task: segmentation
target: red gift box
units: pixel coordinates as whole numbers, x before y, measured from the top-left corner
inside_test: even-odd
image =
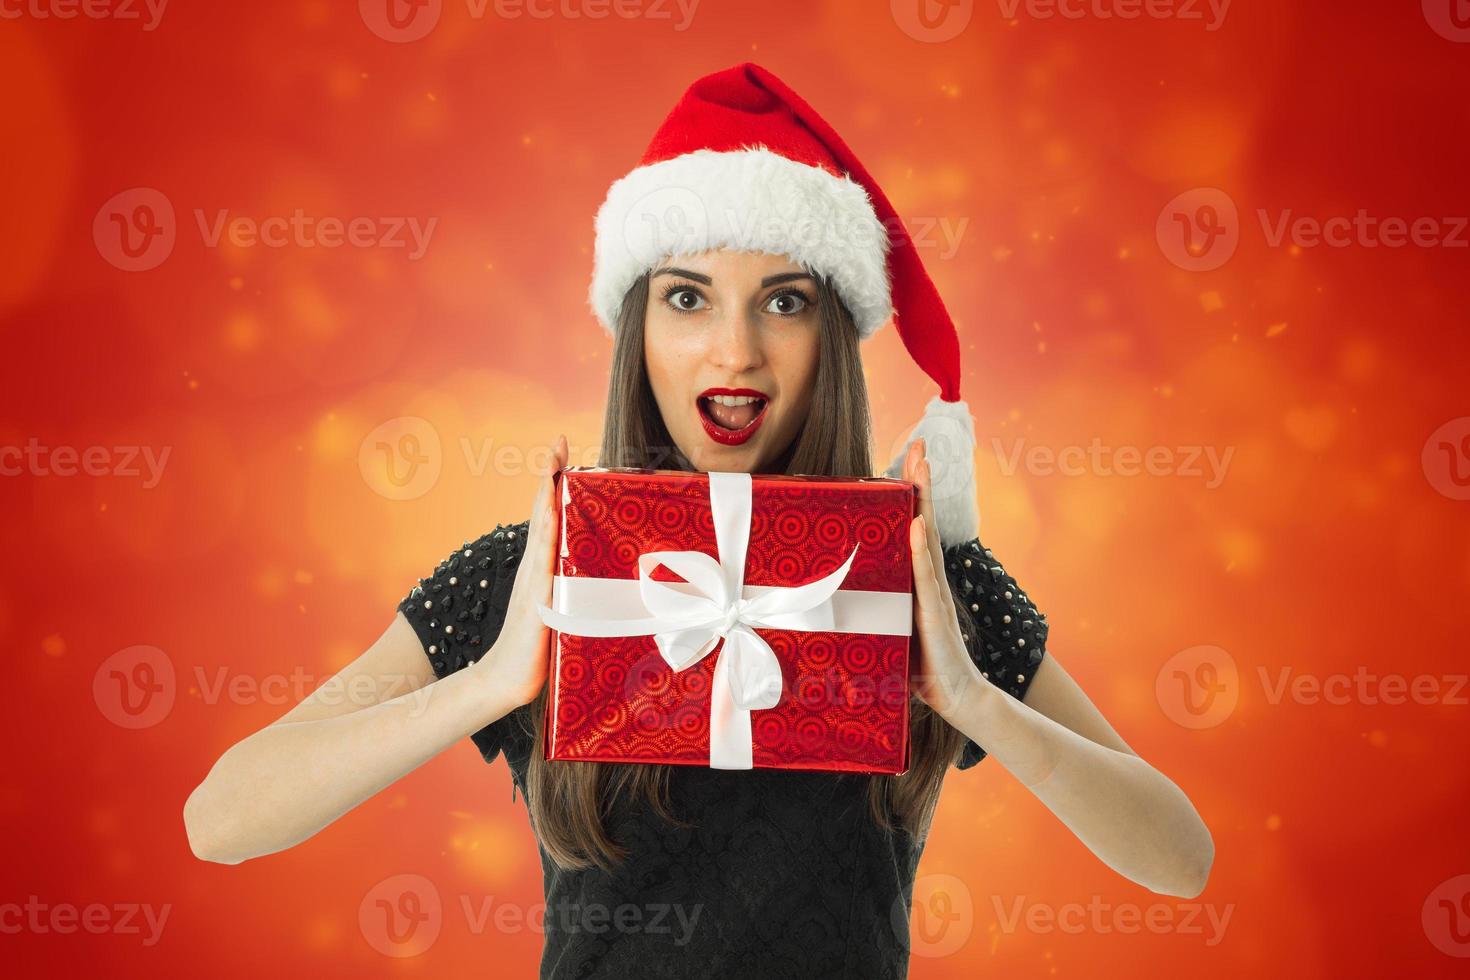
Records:
[[[893,479],[706,473],[574,466],[556,476],[561,521],[552,606],[540,612],[554,630],[544,733],[546,759],[902,774],[909,766],[908,718],[913,581],[907,531],[918,501],[913,484]]]

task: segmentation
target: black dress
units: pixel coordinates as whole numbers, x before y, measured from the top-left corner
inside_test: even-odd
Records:
[[[546,908],[541,978],[751,978],[755,980],[891,980],[907,976],[910,902],[922,845],[904,830],[882,830],[869,815],[865,775],[760,769],[735,771],[679,765],[669,777],[673,813],[694,826],[682,829],[641,808],[617,807],[608,823],[609,834],[629,852],[617,871],[560,869],[541,848]],[[442,678],[484,655],[500,632],[529,522],[504,526],[458,548],[398,606],[421,640],[436,675]],[[1044,654],[1048,625],[1027,596],[978,540],[945,549],[946,568],[958,600],[970,604],[979,630],[968,638],[971,656],[991,682],[1022,699]],[[487,763],[504,753],[516,791],[523,797],[534,739],[527,705],[470,736]],[[968,770],[986,754],[968,739],[955,766]]]

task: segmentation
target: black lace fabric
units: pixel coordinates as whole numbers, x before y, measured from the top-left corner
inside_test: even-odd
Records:
[[[541,978],[719,978],[893,980],[907,976],[912,888],[923,846],[905,831],[881,829],[867,812],[867,779],[863,775],[777,770],[732,771],[682,765],[671,767],[670,800],[676,815],[694,825],[683,829],[628,804],[614,808],[608,831],[630,854],[617,870],[562,870],[541,850],[546,909]],[[499,526],[473,542],[465,542],[414,587],[398,607],[417,634],[437,677],[445,677],[485,656],[499,634],[530,522]],[[1047,627],[1044,616],[978,539],[945,549],[945,567],[957,601],[967,603],[977,628],[964,636],[972,658],[987,680],[1022,700],[1044,655]],[[539,751],[528,706],[523,706],[470,736],[486,763],[504,754],[514,785],[523,793],[532,750]],[[982,747],[967,739],[955,766],[967,770],[985,757]]]

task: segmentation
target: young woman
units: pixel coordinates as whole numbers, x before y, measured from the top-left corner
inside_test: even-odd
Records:
[[[197,856],[231,864],[293,846],[467,735],[489,763],[502,753],[525,800],[543,862],[547,907],[541,976],[896,977],[906,973],[913,879],[948,767],[968,769],[988,754],[1032,791],[1100,859],[1129,879],[1162,894],[1193,897],[1203,889],[1214,854],[1210,835],[1184,793],[1130,749],[1046,649],[1046,618],[978,538],[972,475],[939,477],[923,433],[943,433],[959,412],[955,334],[883,193],[813,110],[760,66],[744,65],[697,81],[667,120],[638,169],[614,185],[599,215],[592,303],[615,340],[601,458],[605,464],[716,471],[872,476],[868,403],[858,344],[892,313],[915,360],[941,383],[941,398],[892,470],[919,487],[921,515],[911,527],[916,606],[911,768],[901,776],[546,761],[540,750],[550,644],[536,607],[549,602],[556,561],[556,514],[548,472],[527,521],[502,526],[453,552],[404,599],[388,629],[358,659],[278,721],[227,750],[185,805],[186,827]],[[685,226],[671,249],[657,220],[645,236],[641,216],[667,217],[670,192]],[[798,237],[792,230],[802,215],[827,232]],[[964,468],[972,438],[944,461]],[[566,464],[566,440],[558,438],[553,473]]]

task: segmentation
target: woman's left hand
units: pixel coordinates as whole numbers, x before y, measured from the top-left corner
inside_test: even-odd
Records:
[[[944,567],[944,557],[934,515],[931,474],[923,439],[915,439],[904,458],[903,478],[918,485],[921,515],[911,522],[910,535],[916,605],[915,613],[916,635],[919,659],[911,680],[911,690],[943,717],[959,704],[962,697],[977,683],[984,681],[969,654],[960,630],[953,598]]]

